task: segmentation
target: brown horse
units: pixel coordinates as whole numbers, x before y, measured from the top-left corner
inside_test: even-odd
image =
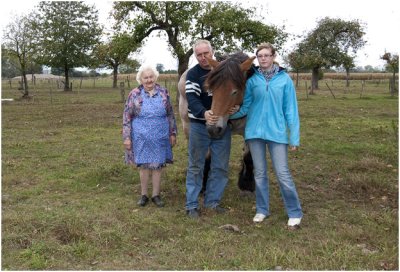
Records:
[[[252,63],[255,57],[249,58],[245,53],[237,53],[230,56],[221,62],[211,59],[207,59],[212,68],[205,82],[205,86],[213,97],[211,109],[216,116],[220,116],[218,122],[214,125],[207,125],[207,129],[210,137],[214,138],[218,138],[222,136],[228,124],[232,131],[232,135],[236,134],[244,136],[244,130],[246,118],[229,120],[228,110],[235,105],[241,105],[243,100],[245,88],[245,84],[251,70]],[[255,187],[253,173],[253,168],[251,156],[248,147],[244,143],[244,152],[242,162],[242,169],[239,176],[238,186],[241,190],[253,192]],[[178,88],[180,96],[179,103],[179,111],[182,122],[184,132],[187,139],[189,135],[189,130],[188,105],[185,92],[185,85],[187,70],[182,75],[178,84]],[[206,161],[204,179],[206,179],[208,171],[206,170],[209,166],[209,162]]]

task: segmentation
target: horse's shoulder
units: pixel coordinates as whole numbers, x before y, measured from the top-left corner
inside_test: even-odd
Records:
[[[184,71],[180,77],[178,84],[178,89],[181,94],[184,93],[185,93],[185,89],[186,77],[189,70],[190,69],[188,69]]]

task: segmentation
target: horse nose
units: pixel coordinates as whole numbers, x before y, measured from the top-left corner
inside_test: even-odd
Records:
[[[216,139],[220,139],[223,135],[225,131],[226,130],[222,127],[213,125],[214,126],[208,125],[207,126],[207,130],[210,138]]]

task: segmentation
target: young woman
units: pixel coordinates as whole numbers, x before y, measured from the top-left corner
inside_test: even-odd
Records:
[[[254,173],[256,185],[256,214],[252,220],[257,223],[261,222],[270,214],[269,207],[269,184],[267,170],[266,145],[269,151],[274,170],[277,177],[284,203],[289,218],[288,227],[299,226],[303,215],[298,195],[288,165],[288,148],[293,151],[297,150],[299,143],[299,119],[295,89],[292,81],[286,71],[275,62],[276,53],[274,47],[268,43],[260,44],[255,52],[260,66],[255,69],[255,73],[247,82],[243,104],[237,113],[233,114],[230,118],[235,119],[247,115],[247,121],[245,131],[245,139],[249,146],[254,164]]]

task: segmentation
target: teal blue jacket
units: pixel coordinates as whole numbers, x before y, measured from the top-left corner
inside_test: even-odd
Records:
[[[296,93],[292,80],[285,69],[281,68],[277,74],[273,76],[271,80],[267,82],[264,77],[257,69],[253,68],[257,71],[247,80],[245,93],[243,103],[238,112],[230,116],[230,119],[236,119],[247,115],[245,131],[245,140],[252,139],[262,139],[280,143],[288,144],[292,146],[299,146],[300,142],[300,126],[297,102]]]

